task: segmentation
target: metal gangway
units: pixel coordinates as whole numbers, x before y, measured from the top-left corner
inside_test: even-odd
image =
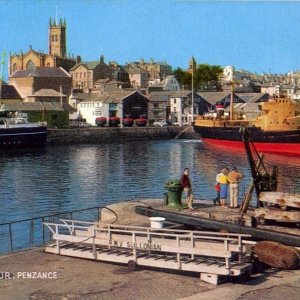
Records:
[[[61,223],[43,223],[51,231],[53,242],[45,247],[45,252],[107,262],[124,263],[133,269],[136,265],[195,272],[200,273],[200,279],[217,285],[220,281],[220,275],[227,276],[238,276],[251,273],[252,264],[245,261],[247,248],[244,239],[251,235],[200,231],[179,230],[171,228],[154,229],[148,227],[121,225],[104,224],[100,222],[89,222],[74,220],[61,219]]]

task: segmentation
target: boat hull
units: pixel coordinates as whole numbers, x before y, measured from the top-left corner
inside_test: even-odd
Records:
[[[38,126],[36,127],[27,127],[5,128],[0,128],[0,149],[7,148],[16,148],[37,147],[41,147],[45,146],[47,139],[47,126]]]
[[[250,134],[251,140],[254,144],[256,148],[259,152],[278,153],[283,154],[300,155],[300,130],[282,131],[273,131],[265,132],[258,128],[254,127],[250,127],[246,129],[248,129]],[[194,130],[199,134],[201,139],[208,144],[220,147],[242,149],[244,146],[240,132],[239,133],[240,128],[236,127],[211,127],[199,126],[195,125]]]

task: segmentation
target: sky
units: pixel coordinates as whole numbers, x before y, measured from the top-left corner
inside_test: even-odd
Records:
[[[0,43],[0,52],[7,51],[5,71],[9,55],[28,51],[30,44],[34,50],[48,53],[48,30],[50,18],[65,18],[67,25],[67,53],[75,56],[80,55],[83,61],[96,61],[104,54],[105,62],[116,61],[120,64],[139,60],[143,58],[146,62],[152,58],[156,61],[165,61],[174,68],[180,67],[186,69],[192,55],[198,64],[204,63],[223,66],[231,65],[252,72],[277,74],[300,70],[300,1],[208,1],[186,0],[46,0],[0,0],[0,18],[1,22]]]

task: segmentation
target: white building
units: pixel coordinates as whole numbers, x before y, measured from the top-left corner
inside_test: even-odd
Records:
[[[103,94],[96,94],[88,95],[88,97],[77,104],[77,110],[79,115],[89,124],[93,126],[96,125],[95,121],[97,117],[102,117],[109,118],[114,116],[119,117],[122,121],[123,117],[130,116],[135,119],[142,116],[147,118],[148,114],[148,98],[140,93],[136,91],[116,91],[112,92]],[[77,97],[74,94],[73,97]]]
[[[169,120],[171,123],[175,123],[180,125],[180,126],[184,125],[188,123],[190,124],[193,120],[192,108],[191,101],[191,91],[178,91],[170,94],[169,103],[170,109]]]
[[[251,72],[244,70],[236,70],[234,66],[226,66],[224,67],[223,68],[223,74],[222,79],[226,82],[237,81],[245,79],[250,79],[251,75]]]
[[[157,81],[155,82],[150,86],[149,87],[149,91],[179,91],[180,89],[180,85],[178,81],[174,75],[167,75],[162,81],[158,82]]]

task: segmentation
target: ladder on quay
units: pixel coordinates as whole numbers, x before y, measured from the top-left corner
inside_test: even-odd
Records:
[[[53,243],[46,246],[45,252],[107,262],[124,263],[133,269],[136,265],[195,272],[200,273],[200,279],[217,285],[221,276],[238,276],[251,273],[252,264],[245,262],[246,248],[243,238],[251,236],[243,234],[220,233],[203,231],[193,231],[161,228],[163,229],[154,229],[148,227],[106,224],[73,220],[60,219],[61,223],[43,223],[52,233]]]

